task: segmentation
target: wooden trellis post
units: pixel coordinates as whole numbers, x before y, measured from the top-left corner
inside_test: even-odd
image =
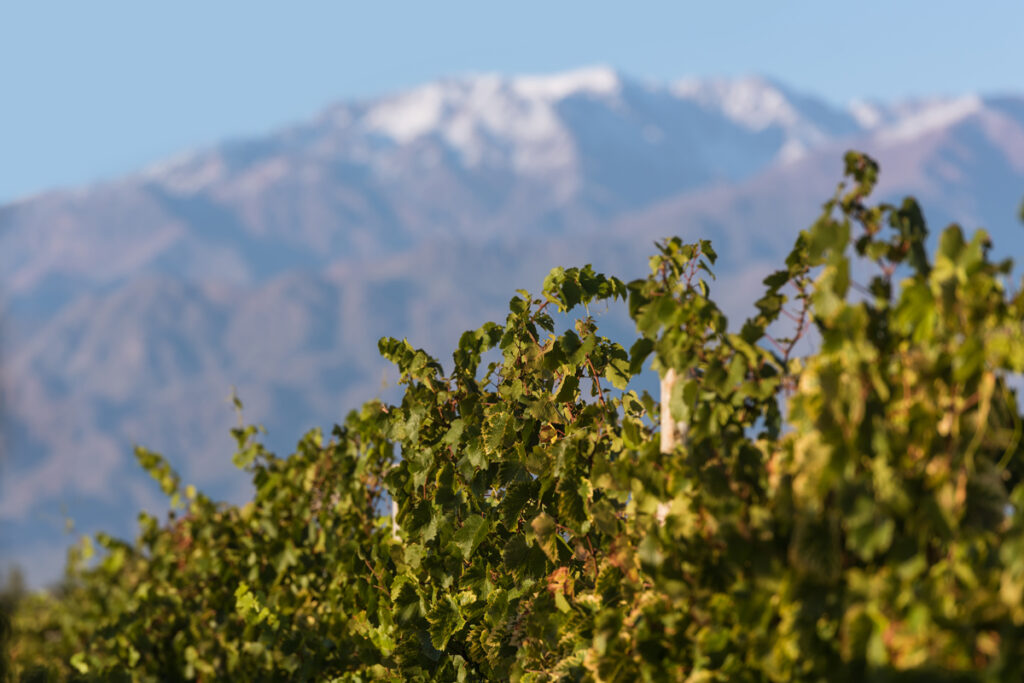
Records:
[[[673,452],[676,443],[676,426],[671,414],[670,405],[672,390],[677,380],[677,375],[674,369],[670,367],[661,379],[660,388],[660,404],[661,408],[660,421],[660,451],[665,454]]]

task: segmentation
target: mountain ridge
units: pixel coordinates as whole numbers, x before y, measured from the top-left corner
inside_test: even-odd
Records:
[[[246,490],[230,464],[232,410],[224,400],[233,384],[247,404],[247,417],[268,424],[272,447],[284,450],[309,426],[328,426],[361,400],[394,391],[392,375],[375,350],[380,335],[403,336],[437,354],[446,354],[461,331],[502,315],[507,300],[519,286],[535,291],[549,267],[587,263],[626,278],[642,274],[653,240],[671,234],[713,240],[721,256],[717,285],[732,320],[745,315],[766,270],[776,265],[840,180],[843,150],[856,146],[878,157],[882,165],[881,196],[917,193],[933,226],[953,220],[988,226],[1000,248],[1020,251],[1013,215],[1024,190],[1024,96],[974,96],[839,108],[764,78],[647,83],[603,67],[545,77],[474,76],[332,107],[279,133],[228,142],[93,187],[54,192],[0,207],[0,278],[4,323],[3,386],[10,452],[0,487],[0,542],[18,554],[41,539],[58,546],[66,541],[49,511],[63,499],[86,531],[124,511],[117,533],[132,534],[133,507],[160,500],[130,459],[133,442],[164,451],[188,481],[235,498]],[[26,559],[30,573],[50,580],[54,569]],[[119,507],[108,500],[110,490],[130,492]],[[611,312],[602,324],[621,325]]]

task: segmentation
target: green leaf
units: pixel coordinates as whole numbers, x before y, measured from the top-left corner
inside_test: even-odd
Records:
[[[460,442],[465,425],[464,421],[460,418],[453,420],[442,442],[453,447],[457,446]]]
[[[516,529],[517,523],[522,512],[535,494],[535,480],[524,482],[517,482],[509,485],[502,499],[500,508],[502,523],[511,530]]]
[[[451,637],[465,626],[466,621],[461,613],[460,606],[449,596],[443,596],[428,617],[430,640],[433,647],[440,651],[444,651],[447,647]]]
[[[557,489],[559,496],[558,509],[559,515],[566,525],[571,525],[577,529],[582,530],[584,525],[588,518],[585,501],[579,492],[579,477],[562,477],[558,483]]]
[[[632,376],[631,368],[631,364],[629,360],[620,358],[615,358],[610,361],[605,369],[605,377],[616,389],[625,390]]]
[[[511,568],[516,568],[521,566],[526,563],[529,552],[529,547],[524,537],[519,534],[513,534],[506,543],[502,553],[502,558],[505,565]]]
[[[420,565],[423,559],[426,555],[426,549],[421,544],[411,543],[405,546],[404,551],[404,561],[416,570]]]
[[[493,419],[486,434],[485,446],[485,450],[491,454],[499,452],[503,444],[504,439],[509,420],[508,414],[501,414]]]
[[[469,559],[475,549],[486,537],[490,529],[488,522],[482,517],[471,516],[465,520],[462,527],[454,534],[452,542],[460,551],[464,559]]]
[[[538,547],[545,553],[551,562],[557,563],[558,559],[556,527],[556,523],[554,519],[544,511],[533,519],[531,523],[531,528],[536,538]]]
[[[578,390],[579,380],[575,375],[567,375],[563,380],[555,397],[555,400],[560,403],[574,401]]]
[[[71,666],[81,674],[89,674],[89,666],[86,660],[86,654],[83,652],[76,652],[70,659]]]
[[[653,340],[645,337],[636,340],[630,349],[630,375],[638,375],[643,369],[643,364],[655,348],[655,344]]]

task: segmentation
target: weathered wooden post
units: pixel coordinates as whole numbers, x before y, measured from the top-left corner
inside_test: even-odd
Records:
[[[660,452],[666,454],[673,452],[676,442],[676,424],[671,414],[670,405],[672,391],[677,379],[677,374],[673,368],[669,368],[661,378],[660,387],[660,404],[661,408],[660,421]]]

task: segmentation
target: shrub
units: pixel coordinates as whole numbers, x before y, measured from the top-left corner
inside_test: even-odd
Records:
[[[399,406],[369,402],[325,438],[314,429],[287,459],[264,451],[254,427],[238,428],[236,462],[252,474],[256,497],[242,507],[223,505],[185,487],[160,456],[140,449],[137,457],[179,507],[165,524],[143,513],[140,536],[131,544],[100,535],[103,558],[87,567],[89,544],[77,551],[60,592],[24,599],[14,614],[14,672],[43,664],[59,675],[148,680],[666,680],[695,681],[1024,680],[1024,494],[1020,412],[1009,379],[1024,369],[1024,298],[1003,288],[1010,263],[991,263],[983,230],[967,240],[955,224],[942,232],[934,258],[927,258],[923,215],[911,198],[899,206],[865,203],[879,172],[871,158],[850,152],[843,183],[767,285],[754,316],[732,333],[706,284],[716,257],[709,243],[660,243],[648,277],[628,283],[581,268],[552,270],[537,298],[524,291],[511,300],[505,324],[488,323],[461,336],[450,371],[406,341],[381,339],[380,350],[397,365],[406,390]],[[626,301],[639,336],[629,349],[599,333],[589,307],[612,299]],[[660,401],[629,387],[648,362],[663,377]],[[558,329],[554,312],[578,314],[572,329]],[[797,354],[800,338],[812,341],[814,352]],[[501,357],[481,368],[483,355],[494,348]]]

